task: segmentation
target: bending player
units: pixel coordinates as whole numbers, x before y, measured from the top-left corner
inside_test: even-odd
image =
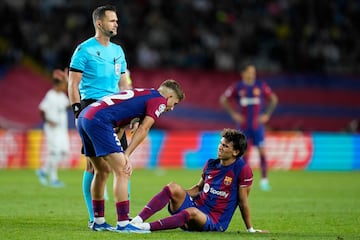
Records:
[[[253,179],[253,174],[251,169],[241,157],[247,149],[247,141],[245,135],[239,131],[232,129],[224,129],[221,134],[222,137],[218,147],[218,154],[217,159],[209,159],[205,165],[199,182],[191,188],[186,190],[179,185],[173,182],[164,187],[161,192],[154,196],[136,217],[131,221],[134,225],[144,230],[154,231],[179,228],[190,231],[219,231],[223,232],[227,229],[231,219],[238,205],[239,206],[244,223],[248,232],[268,232],[254,229],[251,220],[250,210],[248,199]],[[165,207],[168,204],[168,211],[172,216],[148,223],[143,222]]]
[[[94,216],[94,222],[91,227],[94,231],[119,231],[142,232],[142,230],[130,224],[129,223],[128,181],[132,171],[131,165],[129,161],[129,157],[135,149],[144,139],[157,118],[165,111],[173,110],[176,104],[180,102],[184,97],[184,95],[179,84],[173,80],[165,80],[157,90],[153,89],[142,89],[124,90],[117,94],[107,96],[83,109],[78,118],[78,130],[83,143],[85,156],[89,157],[94,167],[95,171],[94,177],[91,189],[92,199],[92,205]],[[104,189],[109,175],[108,168],[110,167],[114,175],[113,191],[116,203],[117,221],[117,225],[115,229],[105,221],[104,207]],[[134,133],[128,148],[124,151],[117,135],[113,129],[119,127],[123,133],[125,127],[130,124],[132,119],[136,119],[140,118],[140,124]]]

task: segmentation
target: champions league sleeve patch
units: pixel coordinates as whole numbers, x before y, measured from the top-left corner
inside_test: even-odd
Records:
[[[165,111],[166,107],[166,105],[165,104],[161,104],[161,106],[160,104],[158,108],[155,112],[155,115],[158,117]]]

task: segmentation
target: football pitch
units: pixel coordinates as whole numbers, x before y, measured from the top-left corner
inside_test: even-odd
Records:
[[[317,172],[295,171],[270,171],[269,176],[272,187],[271,192],[263,192],[258,189],[259,171],[254,171],[255,179],[250,197],[250,203],[254,228],[270,230],[270,234],[250,234],[246,232],[239,210],[237,210],[227,231],[223,233],[195,233],[185,232],[179,229],[156,232],[148,234],[131,234],[104,232],[92,232],[87,227],[87,215],[81,191],[82,170],[61,170],[59,174],[61,179],[66,183],[66,187],[57,189],[41,186],[33,170],[0,170],[0,239],[152,239],[196,239],[200,240],[209,239],[268,239],[272,240],[295,239],[332,239],[337,240],[360,239],[360,172]],[[131,179],[131,216],[135,216],[153,195],[157,193],[164,185],[171,181],[177,182],[187,188],[196,183],[200,179],[201,170],[170,169],[156,170],[135,169]],[[106,219],[111,224],[115,224],[116,218],[114,203],[111,191],[111,180],[107,186],[111,197],[106,203]],[[167,215],[166,208],[148,220],[153,220]]]

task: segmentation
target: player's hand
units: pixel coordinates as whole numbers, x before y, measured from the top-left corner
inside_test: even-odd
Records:
[[[261,114],[258,119],[259,123],[265,124],[266,123],[269,121],[270,117],[268,114]]]
[[[233,119],[236,123],[241,124],[244,122],[244,118],[241,114],[237,113],[235,113],[231,115]]]
[[[125,164],[123,169],[126,175],[131,176],[132,172],[132,165],[129,160],[127,156],[125,156]]]
[[[132,134],[137,130],[140,124],[140,118],[135,118],[131,120],[129,127],[131,131],[129,132]]]
[[[250,233],[270,233],[268,232],[270,231],[266,230],[255,229],[251,227],[251,229],[250,227],[247,231]]]
[[[49,120],[45,121],[48,123],[51,128],[53,128],[57,126],[58,124],[55,122]]]

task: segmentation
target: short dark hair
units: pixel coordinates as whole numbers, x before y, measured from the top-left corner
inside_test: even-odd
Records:
[[[256,68],[256,64],[255,63],[250,61],[246,61],[239,65],[239,72],[244,72],[248,67],[253,66]]]
[[[224,128],[220,135],[228,141],[233,143],[233,147],[235,150],[239,150],[239,155],[238,153],[237,157],[241,157],[245,152],[247,148],[247,139],[245,135],[241,131],[234,129]]]
[[[177,81],[170,79],[166,80],[161,84],[161,85],[174,91],[176,94],[179,100],[182,101],[185,97],[185,95],[180,85]]]
[[[106,10],[107,11],[111,11],[116,12],[116,7],[112,5],[103,5],[105,6],[100,6],[95,9],[92,14],[93,23],[95,24],[96,20],[100,19],[101,21],[104,18]]]

